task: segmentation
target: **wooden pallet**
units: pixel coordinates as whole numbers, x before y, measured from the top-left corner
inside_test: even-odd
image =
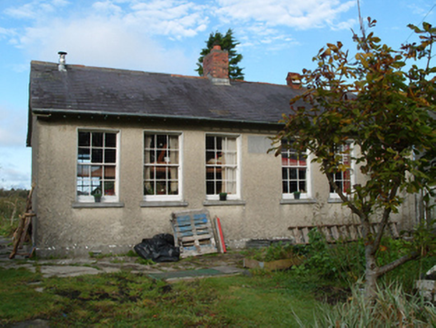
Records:
[[[175,212],[172,215],[171,224],[173,228],[175,240],[175,246],[180,247],[180,257],[185,259],[185,257],[218,252],[217,246],[216,244],[214,230],[207,210],[189,210],[185,211]]]
[[[324,236],[327,242],[332,243],[339,241],[355,241],[363,237],[363,228],[361,224],[334,224],[330,225],[322,225],[300,226],[292,226],[288,228],[292,233],[296,244],[309,244],[309,232],[316,227]],[[389,222],[384,232],[394,238],[398,238],[399,234],[397,226],[397,222]],[[378,231],[379,223],[371,223],[370,228],[372,233],[377,233]]]

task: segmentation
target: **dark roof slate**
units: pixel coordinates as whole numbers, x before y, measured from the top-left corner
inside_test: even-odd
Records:
[[[110,114],[151,116],[232,121],[239,121],[265,123],[276,123],[281,119],[282,113],[289,112],[289,100],[303,91],[293,89],[285,85],[280,85],[239,81],[231,81],[231,86],[214,85],[206,78],[127,70],[67,65],[67,72],[59,72],[57,64],[44,62],[32,61],[30,79],[30,110],[37,112],[48,112],[52,111],[102,113]]]

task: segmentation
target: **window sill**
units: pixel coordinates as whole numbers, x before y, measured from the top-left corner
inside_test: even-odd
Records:
[[[180,201],[143,201],[140,203],[140,207],[186,207],[190,204],[188,202]]]
[[[313,204],[317,202],[317,200],[312,198],[307,198],[305,199],[281,199],[280,201],[280,205],[298,204]]]
[[[119,208],[124,207],[124,203],[120,202],[102,202],[98,203],[94,202],[74,202],[72,205],[73,208]]]
[[[245,206],[246,204],[246,202],[242,200],[227,200],[223,201],[219,200],[205,200],[203,203],[204,206]]]
[[[342,199],[340,198],[330,198],[326,201],[329,203],[343,203]]]

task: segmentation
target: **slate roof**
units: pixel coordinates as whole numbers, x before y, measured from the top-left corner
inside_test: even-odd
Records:
[[[289,111],[289,100],[298,94],[302,90],[295,90],[285,85],[237,81],[231,81],[231,86],[214,85],[206,77],[195,77],[127,70],[67,65],[67,72],[60,72],[56,63],[32,61],[30,77],[30,96],[29,109],[34,113],[57,112],[76,112],[167,117],[190,119],[202,119],[259,123],[277,123],[285,112]]]

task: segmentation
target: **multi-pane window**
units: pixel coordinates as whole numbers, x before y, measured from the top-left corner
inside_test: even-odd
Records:
[[[166,199],[172,198],[176,199],[180,198],[180,147],[179,134],[174,134],[152,133],[146,132],[144,138],[144,194],[146,198],[153,199],[157,199],[162,196]]]
[[[237,144],[238,138],[235,136],[218,136],[206,135],[206,157],[206,195],[212,198],[222,192],[227,192],[229,199],[236,197],[238,193],[238,188],[237,184],[238,176],[238,167]]]
[[[117,148],[117,133],[111,132],[78,131],[78,138],[77,176],[77,195],[79,200],[86,201],[90,201],[92,196],[97,193],[102,194],[102,199],[107,201],[110,200],[115,200],[116,194]]]
[[[282,164],[282,192],[284,196],[289,196],[293,193],[298,191],[301,192],[303,197],[307,196],[308,188],[308,176],[309,178],[308,169],[308,159],[306,153],[299,154],[296,150],[287,146],[287,141],[283,140],[282,143],[282,150],[281,154]]]
[[[351,192],[352,180],[352,165],[351,152],[352,150],[349,143],[345,145],[341,145],[337,151],[335,156],[340,156],[339,166],[341,167],[341,171],[332,174],[333,180],[336,185],[343,193],[347,193]],[[332,186],[330,186],[330,193],[333,195],[337,195]]]

